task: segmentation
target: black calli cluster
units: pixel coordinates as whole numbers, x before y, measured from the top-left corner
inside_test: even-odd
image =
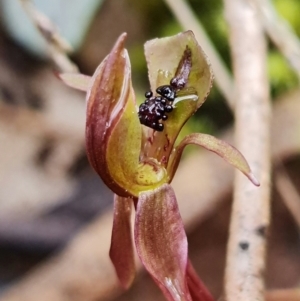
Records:
[[[145,93],[146,100],[140,105],[138,114],[141,124],[145,125],[157,131],[163,131],[165,125],[161,122],[168,119],[167,113],[170,113],[173,109],[172,104],[176,97],[176,88],[172,84],[168,85],[161,86],[156,89],[158,96],[153,96],[153,92],[149,91]]]
[[[167,113],[170,113],[173,109],[173,103],[176,97],[177,97],[176,93],[184,88],[187,82],[191,67],[191,51],[187,45],[181,60],[180,61],[174,78],[172,78],[169,85],[164,85],[157,88],[155,92],[159,95],[154,96],[151,90],[145,93],[146,100],[141,104],[139,108],[138,115],[140,123],[157,131],[163,131],[164,127],[163,121],[168,119]]]

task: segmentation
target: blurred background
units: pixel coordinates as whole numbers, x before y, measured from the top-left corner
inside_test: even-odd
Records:
[[[47,46],[18,0],[0,0],[0,9],[0,300],[22,300],[25,295],[32,300],[72,300],[141,300],[165,300],[146,273],[140,272],[132,288],[124,293],[118,288],[108,254],[112,217],[112,194],[90,168],[85,153],[84,143],[85,107],[84,94],[65,87],[54,74],[57,69],[49,58]],[[270,39],[268,55],[268,68],[274,113],[272,126],[273,138],[272,226],[269,234],[266,281],[267,289],[280,289],[300,287],[300,241],[299,237],[300,215],[300,100],[299,77]],[[184,30],[164,1],[114,0],[51,0],[35,0],[36,7],[51,19],[61,34],[74,47],[70,57],[82,73],[90,75],[110,50],[118,36],[124,31],[128,33],[127,47],[132,63],[133,82],[139,101],[143,102],[143,93],[149,89],[143,45],[148,39],[172,35]],[[199,274],[215,297],[221,296],[232,194],[233,171],[216,157],[193,148],[188,147],[174,183],[188,233],[190,256]],[[185,127],[182,133],[199,132],[213,134],[233,143],[232,133],[233,115],[221,91],[215,84],[206,102]],[[231,63],[227,29],[222,0],[190,0],[188,4],[200,22],[229,71]],[[300,37],[300,0],[273,0],[273,4],[279,16],[286,21],[296,35]]]

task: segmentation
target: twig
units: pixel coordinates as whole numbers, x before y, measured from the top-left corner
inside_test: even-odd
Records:
[[[62,37],[60,35],[56,27],[49,18],[35,8],[31,1],[32,0],[20,0],[20,2],[30,18],[45,40],[47,44],[49,56],[61,72],[78,72],[77,66],[68,58],[67,54],[71,52],[72,48],[70,44]]]
[[[233,60],[235,80],[235,94],[236,122],[235,126],[236,146],[246,157],[255,174],[261,182],[261,188],[256,188],[237,172],[235,180],[234,201],[231,220],[225,276],[225,295],[227,301],[241,300],[246,301],[263,301],[264,281],[263,273],[265,269],[266,233],[269,224],[270,206],[269,202],[270,162],[270,105],[268,93],[268,82],[266,68],[266,43],[263,34],[263,30],[256,12],[249,0],[225,0],[225,10],[230,29],[230,41]]]
[[[296,188],[293,184],[291,179],[288,174],[280,160],[279,167],[276,171],[275,175],[275,179],[274,179],[276,187],[281,197],[288,209],[291,215],[292,215],[298,226],[300,229],[300,197],[298,192]]]
[[[185,0],[164,0],[168,5],[178,21],[180,23],[184,30],[192,30],[194,33],[196,38],[201,46],[208,56],[211,63],[214,71],[215,79],[216,83],[227,102],[228,106],[232,109],[234,108],[233,89],[233,82],[232,77],[230,73],[227,69],[222,60],[222,59],[207,35],[202,25],[193,12]]]
[[[300,299],[300,290],[299,288],[295,288],[293,289],[280,289],[268,291],[266,294],[266,301],[299,301]]]
[[[271,1],[269,0],[251,0],[256,6],[261,15],[263,24],[267,33],[273,42],[278,48],[285,57],[289,63],[291,67],[295,70],[300,81],[300,41],[293,29],[285,20],[278,15]]]
[[[65,301],[76,300],[90,301],[108,299],[121,293],[117,288],[118,282],[108,256],[112,223],[112,211],[94,221],[77,235],[73,239],[65,249],[54,258],[42,264],[1,295],[1,301],[40,301],[42,296],[42,301]],[[233,178],[232,168],[208,152],[203,151],[195,153],[186,159],[179,169],[173,181],[172,185],[175,189],[180,208],[181,214],[188,232],[205,220],[217,210],[224,201],[224,195],[231,191]],[[274,131],[274,146],[272,150],[273,157],[284,157],[299,153],[300,149],[300,141],[297,137],[297,131],[300,126],[300,120],[298,114],[300,107],[300,91],[276,103],[272,127]],[[232,138],[232,131],[230,131],[220,138],[230,142]],[[294,136],[286,135],[287,132],[295,133]],[[280,127],[280,131],[276,130]]]

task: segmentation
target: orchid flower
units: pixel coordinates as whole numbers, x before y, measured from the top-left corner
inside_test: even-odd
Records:
[[[135,208],[134,240],[137,253],[141,261],[168,300],[172,301],[183,300],[213,300],[210,294],[196,274],[188,258],[187,238],[179,211],[174,191],[170,184],[177,169],[184,148],[189,144],[201,146],[216,153],[247,176],[255,185],[259,185],[242,154],[230,145],[210,135],[194,133],[187,136],[178,144],[176,139],[183,125],[204,102],[211,88],[213,75],[208,60],[190,30],[171,37],[148,41],[145,45],[145,51],[148,67],[151,90],[145,94],[146,101],[138,109],[132,86],[130,60],[124,45],[126,37],[125,33],[120,36],[111,51],[98,67],[92,77],[79,74],[60,74],[61,79],[70,86],[87,92],[86,135],[86,149],[90,164],[109,188],[115,193],[114,202],[114,215],[110,256],[121,284],[125,289],[131,285],[135,275],[133,242],[131,227],[131,216],[133,204]]]

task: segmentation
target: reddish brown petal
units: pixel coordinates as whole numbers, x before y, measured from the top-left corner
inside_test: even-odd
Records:
[[[188,261],[187,269],[187,273],[186,277],[189,290],[193,301],[214,301],[214,299],[210,293],[205,285],[198,276],[193,267],[190,261]]]
[[[169,162],[168,171],[171,179],[174,175],[180,160],[180,158],[185,147],[190,144],[201,146],[217,154],[230,164],[241,171],[244,175],[245,174],[254,185],[258,186],[260,185],[258,181],[253,174],[246,160],[242,154],[235,148],[229,144],[210,135],[198,133],[194,133],[187,136],[183,139],[173,152]]]
[[[92,77],[91,86],[87,93],[86,145],[87,153],[90,163],[109,188],[119,195],[126,197],[133,194],[127,191],[135,188],[136,169],[139,163],[139,157],[141,141],[141,126],[137,115],[136,108],[135,98],[131,83],[131,69],[128,54],[124,46],[126,34],[122,34],[117,41],[112,50],[106,58],[99,66]]]
[[[126,289],[131,285],[134,279],[135,275],[134,255],[132,242],[131,219],[132,199],[120,197],[115,194],[114,203],[114,216],[112,234],[111,244],[110,251],[110,257],[113,263],[118,277],[122,286]]]
[[[86,147],[88,156],[90,163],[108,187],[117,194],[124,197],[138,196],[140,191],[143,191],[157,187],[162,182],[167,182],[167,177],[165,169],[164,170],[156,159],[150,158],[140,162],[141,140],[142,128],[137,115],[135,97],[131,81],[131,70],[129,57],[124,45],[126,34],[122,34],[119,38],[111,52],[96,70],[91,80],[91,87],[87,93]]]
[[[191,300],[186,281],[187,255],[187,240],[184,228],[173,189],[169,184],[165,184],[160,187],[152,191],[141,192],[138,202],[135,223],[135,241],[138,254],[143,264],[162,290],[167,298],[172,301],[183,300]]]

